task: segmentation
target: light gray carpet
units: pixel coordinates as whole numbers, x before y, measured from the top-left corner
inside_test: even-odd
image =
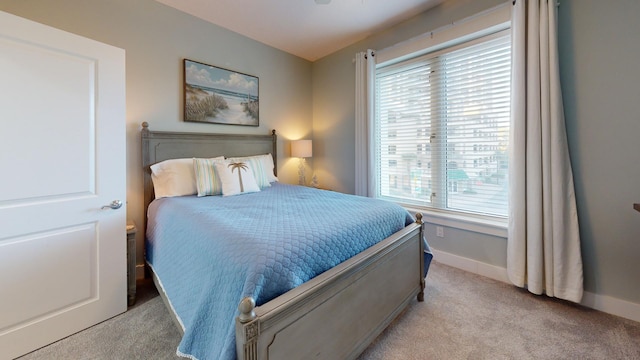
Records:
[[[524,290],[499,282],[435,263],[428,274],[425,304],[413,303],[362,355],[362,359],[573,359],[640,359],[640,323],[634,322],[567,302],[542,296],[535,296]]]
[[[158,294],[151,280],[138,281],[137,302],[124,313],[90,328],[19,358],[21,360],[51,360],[55,359],[76,360],[94,360],[178,359],[185,360],[175,355],[180,339],[180,334]]]
[[[434,262],[427,278],[426,298],[424,303],[413,302],[361,356],[359,360],[380,359],[601,359],[640,359],[640,323],[631,321],[544,296],[534,296],[523,290]],[[137,304],[124,314],[20,358],[20,360],[61,359],[177,359],[175,352],[180,335],[151,282],[139,283]]]

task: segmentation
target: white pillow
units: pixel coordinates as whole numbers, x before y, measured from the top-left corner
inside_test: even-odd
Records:
[[[198,197],[213,195],[218,195],[222,194],[222,187],[220,179],[213,165],[218,162],[223,163],[225,162],[224,157],[218,157],[220,158],[206,159],[192,159],[192,168],[195,172],[195,178],[197,193]]]
[[[155,198],[171,197],[178,196],[192,195],[197,193],[197,189],[192,158],[182,158],[180,159],[173,159],[167,160],[151,165],[151,177],[154,187]],[[223,159],[222,156],[217,159]]]
[[[229,196],[247,193],[257,192],[261,191],[253,175],[253,171],[247,162],[242,162],[227,161],[223,162],[215,162],[214,165],[216,172],[220,179],[222,187],[222,196]]]
[[[274,174],[274,167],[273,158],[271,154],[265,154],[263,155],[257,155],[253,156],[229,158],[228,160],[238,162],[248,162],[252,167],[257,184],[261,188],[269,187],[271,182],[279,181]]]

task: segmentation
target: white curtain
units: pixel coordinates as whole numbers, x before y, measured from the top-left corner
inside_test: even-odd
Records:
[[[559,76],[557,37],[557,5],[555,0],[516,0],[513,8],[512,19],[513,69],[510,147],[509,202],[510,202],[507,265],[509,279],[517,286],[526,287],[530,292],[580,302],[583,292],[583,273],[578,222],[573,179],[568,148]]]
[[[356,66],[355,87],[356,98],[355,99],[355,195],[374,197],[375,192],[374,169],[374,145],[373,141],[374,131],[374,123],[373,119],[374,113],[374,104],[373,100],[374,94],[375,64],[373,49],[365,52],[360,52],[356,54],[355,61]]]

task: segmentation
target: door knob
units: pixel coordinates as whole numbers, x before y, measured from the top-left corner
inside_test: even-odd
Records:
[[[123,204],[124,203],[120,200],[114,200],[108,205],[102,206],[101,210],[102,209],[109,208],[116,210],[114,209],[119,209]]]

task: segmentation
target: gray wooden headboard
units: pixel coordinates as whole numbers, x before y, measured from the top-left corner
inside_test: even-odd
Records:
[[[143,122],[141,131],[142,143],[142,155],[144,198],[144,217],[146,221],[146,212],[150,203],[154,198],[150,166],[161,161],[179,158],[210,158],[219,156],[232,157],[246,156],[272,153],[274,165],[274,172],[277,176],[277,136],[274,129],[270,135],[228,134],[151,131],[147,122]]]

